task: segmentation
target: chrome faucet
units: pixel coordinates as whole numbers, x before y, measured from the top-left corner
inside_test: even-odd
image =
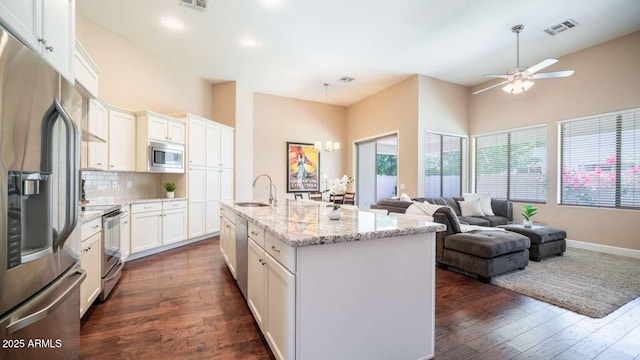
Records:
[[[278,205],[277,204],[277,200],[274,196],[273,190],[272,189],[276,187],[272,182],[271,178],[268,174],[264,173],[259,175],[254,179],[253,184],[254,189],[257,181],[260,177],[265,176],[269,179],[270,184],[269,185],[269,192],[270,190],[269,199],[269,205],[274,206]],[[277,187],[276,190],[277,192]]]

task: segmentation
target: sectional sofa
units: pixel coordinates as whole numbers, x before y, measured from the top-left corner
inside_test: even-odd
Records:
[[[432,214],[434,221],[445,224],[447,228],[446,232],[439,232],[436,236],[436,262],[439,267],[445,269],[452,268],[467,275],[473,276],[484,282],[489,282],[493,276],[518,269],[523,269],[528,265],[529,255],[530,239],[523,235],[513,232],[495,229],[484,231],[474,230],[463,233],[461,224],[475,225],[489,227],[493,227],[506,224],[512,220],[512,203],[505,200],[491,199],[491,205],[495,216],[461,216],[460,208],[458,203],[463,198],[413,198],[414,201],[422,202],[426,201],[432,204],[444,205]],[[390,212],[403,213],[412,205],[413,201],[403,201],[395,199],[383,199],[370,207],[374,209],[385,209]]]

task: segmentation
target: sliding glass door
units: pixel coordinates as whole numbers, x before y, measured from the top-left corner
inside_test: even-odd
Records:
[[[391,135],[356,143],[356,167],[357,171],[356,180],[356,202],[359,208],[368,208],[380,199],[392,197],[397,195],[397,170],[398,152],[397,135]]]

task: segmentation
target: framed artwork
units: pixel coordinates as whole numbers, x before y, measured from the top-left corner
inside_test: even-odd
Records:
[[[314,192],[319,191],[320,187],[319,168],[320,170],[320,155],[317,149],[314,148],[313,144],[307,143],[291,142],[287,142],[287,192]]]

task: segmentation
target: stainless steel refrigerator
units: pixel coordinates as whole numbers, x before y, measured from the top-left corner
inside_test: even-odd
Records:
[[[79,287],[85,276],[84,272],[79,266],[80,242],[78,219],[79,144],[78,125],[62,105],[73,106],[72,95],[73,86],[67,83],[37,55],[17,40],[0,25],[0,342],[0,359],[72,359],[78,357],[80,328]]]

